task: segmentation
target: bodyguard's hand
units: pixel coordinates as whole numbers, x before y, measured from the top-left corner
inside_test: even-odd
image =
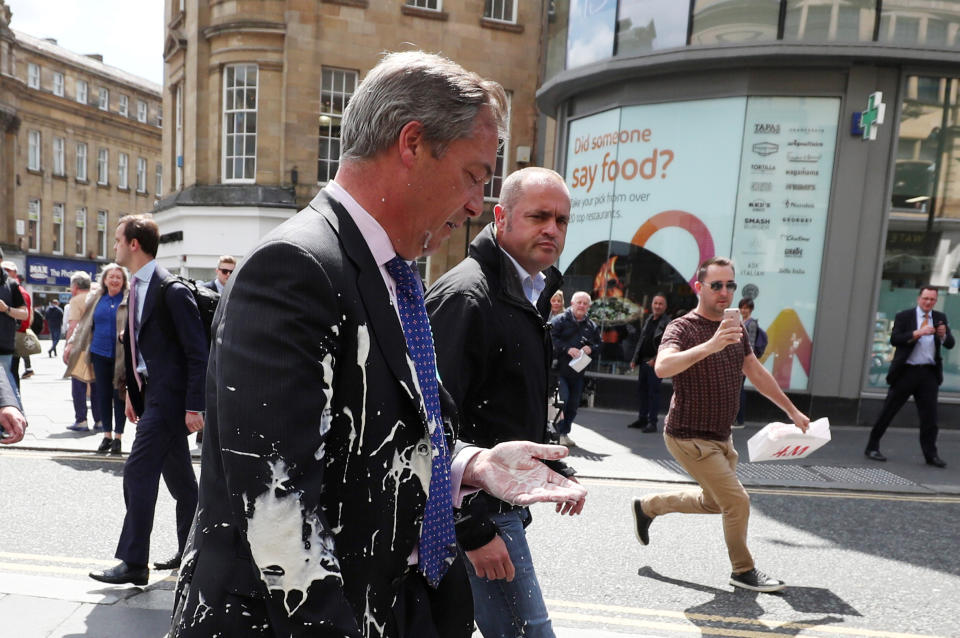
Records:
[[[478,577],[492,580],[502,579],[511,582],[516,574],[506,546],[501,536],[497,535],[485,545],[474,550],[469,550],[465,552]]]
[[[937,337],[941,339],[941,340],[945,338],[946,334],[946,325],[943,323],[941,323],[936,326],[936,333]]]
[[[20,410],[12,406],[6,406],[0,409],[0,428],[3,429],[7,436],[0,438],[0,443],[5,444],[13,444],[22,440],[27,426],[26,421]]]
[[[203,429],[204,425],[204,419],[203,414],[197,413],[187,412],[185,416],[185,423],[189,433],[197,432]]]
[[[65,364],[69,364],[69,358],[72,346],[68,344],[64,348],[63,354],[62,355],[62,359]]]
[[[498,444],[495,448],[482,450],[471,459],[464,471],[463,484],[480,488],[496,498],[515,505],[525,506],[538,502],[580,503],[584,500],[587,492],[585,488],[548,468],[539,459],[554,460],[564,458],[570,452],[565,446],[540,444],[524,441],[512,441]]]

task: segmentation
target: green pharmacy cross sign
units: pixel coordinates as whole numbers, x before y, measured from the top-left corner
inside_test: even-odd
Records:
[[[868,99],[867,109],[861,112],[853,113],[852,134],[860,136],[865,140],[876,140],[878,127],[884,122],[886,105],[882,101],[882,92],[877,91],[871,94]]]

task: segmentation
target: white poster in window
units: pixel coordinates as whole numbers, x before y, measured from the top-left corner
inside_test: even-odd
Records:
[[[590,291],[595,300],[609,299],[610,309],[601,316],[614,323],[637,320],[642,299],[632,297],[626,286],[631,255],[638,251],[651,251],[676,272],[678,279],[692,285],[700,262],[715,255],[728,254],[735,209],[740,153],[746,98],[726,98],[624,107],[571,122],[567,152],[566,179],[571,192],[571,219],[559,267],[566,272],[572,265],[578,276],[568,278],[568,283]],[[611,239],[616,242],[609,251],[606,243]]]
[[[834,98],[774,97],[750,97],[747,104],[732,255],[736,263],[741,295],[753,298],[755,305],[753,315],[768,334],[768,345],[761,359],[783,389],[806,390],[809,379],[814,329],[838,124],[840,100]]]

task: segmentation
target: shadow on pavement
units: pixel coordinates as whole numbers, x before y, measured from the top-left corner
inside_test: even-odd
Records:
[[[611,455],[602,453],[594,452],[579,446],[569,448],[569,458],[579,458],[592,461],[600,461]]]
[[[107,473],[118,477],[123,475],[124,462],[120,460],[112,460],[108,457],[91,454],[89,457],[65,456],[55,456],[50,459],[61,465],[77,471],[97,471]],[[122,457],[124,461],[126,456]]]
[[[809,549],[815,551],[823,547],[822,539],[830,544],[871,556],[881,556],[886,560],[925,568],[948,574],[960,573],[960,557],[957,553],[955,536],[943,533],[943,529],[952,525],[949,521],[957,514],[957,503],[943,504],[940,510],[931,515],[930,504],[902,499],[886,501],[852,498],[841,500],[843,516],[829,516],[829,510],[837,507],[835,500],[827,504],[816,498],[801,500],[754,493],[751,497],[751,509],[782,523],[815,536],[818,540],[806,544],[786,543],[781,539],[772,537],[762,538],[764,543]],[[908,534],[892,526],[895,511],[897,520],[913,521]]]
[[[782,592],[767,594],[736,589],[730,591],[665,576],[646,566],[638,569],[638,576],[700,592],[715,595],[712,600],[683,610],[688,621],[699,628],[704,635],[716,635],[718,627],[727,632],[735,627],[738,631],[753,632],[772,628],[760,618],[766,613],[758,601],[759,596],[776,596],[784,600],[797,612],[807,614],[824,614],[822,618],[806,619],[797,622],[775,623],[777,635],[796,635],[815,627],[844,622],[842,616],[862,616],[859,612],[829,590],[821,588],[801,587],[789,587]]]
[[[45,437],[43,438],[60,440],[63,439],[85,439],[97,434],[102,434],[100,433],[91,431],[87,432],[61,431],[63,432],[56,432],[45,435]]]
[[[85,629],[62,634],[62,638],[87,638],[95,636],[99,638],[129,638],[135,636],[139,638],[165,638],[170,627],[170,610],[153,610],[107,605],[95,605],[85,619]]]

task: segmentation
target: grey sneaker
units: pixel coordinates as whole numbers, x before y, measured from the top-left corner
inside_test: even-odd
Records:
[[[643,512],[640,499],[636,497],[633,501],[633,512],[635,523],[635,531],[639,542],[645,546],[649,544],[649,528],[653,521],[653,517],[648,516]]]
[[[783,590],[786,586],[784,582],[773,578],[754,568],[746,572],[738,574],[732,573],[729,582],[730,585],[754,591],[763,592],[773,592]]]

